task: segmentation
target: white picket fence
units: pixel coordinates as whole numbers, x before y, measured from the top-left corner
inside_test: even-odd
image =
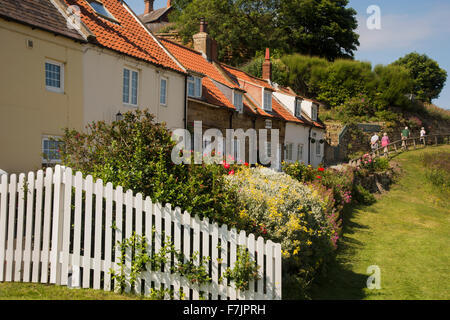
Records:
[[[16,175],[2,175],[0,187],[0,282],[6,281],[44,283],[112,291],[117,287],[111,277],[110,269],[118,270],[120,251],[117,242],[131,237],[134,232],[149,239],[149,253],[159,252],[164,238],[169,237],[177,249],[189,258],[195,251],[204,257],[210,257],[209,272],[212,281],[201,286],[194,284],[170,270],[174,257],[168,257],[169,261],[160,272],[144,271],[137,280],[136,291],[148,295],[152,289],[172,289],[179,297],[180,287],[186,299],[227,299],[276,300],[281,299],[281,245],[242,232],[238,233],[235,229],[229,230],[227,226],[209,223],[208,219],[201,220],[178,208],[172,209],[170,205],[162,206],[129,190],[125,192],[119,185],[115,190],[110,182],[104,186],[101,180],[94,182],[91,176],[84,178],[79,171],[74,176],[71,169],[56,166],[54,170],[48,168],[44,174],[43,170],[33,173]],[[227,267],[235,267],[237,246],[245,246],[252,258],[259,267],[259,279],[250,283],[249,290],[244,292],[235,289],[233,282],[218,281]],[[132,253],[129,249],[126,255],[127,272],[131,267]]]

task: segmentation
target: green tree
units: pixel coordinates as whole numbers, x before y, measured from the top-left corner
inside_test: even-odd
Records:
[[[173,2],[176,9],[170,18],[177,26],[184,43],[191,41],[193,35],[198,32],[200,18],[204,17],[209,24],[209,33],[217,40],[219,47],[219,59],[234,65],[239,65],[253,58],[258,51],[262,51],[267,47],[290,53],[296,52],[306,54],[320,56],[330,60],[338,58],[351,58],[358,45],[358,35],[354,32],[357,27],[356,10],[347,7],[348,0],[333,1],[329,0],[177,0]]]
[[[391,65],[385,66],[381,65],[377,65],[374,70],[377,77],[377,87],[375,99],[379,110],[385,110],[389,107],[399,107],[404,108],[410,105],[406,94],[410,93],[413,87],[413,81],[410,76],[408,70],[407,70],[401,66],[395,65]]]
[[[414,85],[412,93],[416,95],[417,98],[426,102],[430,102],[434,99],[438,98],[445,84],[447,77],[447,73],[444,69],[440,68],[439,64],[434,60],[430,58],[425,54],[420,55],[419,53],[413,52],[398,60],[393,63],[395,65],[399,65],[405,67],[409,72],[414,82]]]
[[[200,18],[205,18],[208,23],[208,29],[211,36],[218,42],[219,56],[219,60],[235,65],[247,61],[254,56],[257,50],[261,50],[266,47],[277,48],[276,42],[278,42],[277,30],[274,29],[274,22],[276,17],[276,13],[275,9],[279,0],[193,0],[189,2],[183,0],[183,4],[171,15],[170,19],[176,23],[181,37],[185,43],[191,41],[193,35],[199,32],[199,22]]]
[[[280,2],[278,21],[279,27],[286,43],[288,52],[296,52],[313,56],[324,57],[329,60],[333,60],[337,58],[353,58],[354,52],[359,44],[359,36],[355,31],[357,27],[356,12],[353,8],[347,8],[348,0],[290,0]]]

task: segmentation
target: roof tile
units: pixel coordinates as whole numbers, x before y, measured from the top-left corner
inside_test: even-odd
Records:
[[[138,20],[138,18],[128,11],[126,4],[119,0],[102,0],[103,5],[113,16],[117,23],[102,17],[96,13],[86,0],[64,0],[67,5],[77,5],[80,9],[81,19],[86,26],[95,34],[98,44],[105,47],[154,64],[162,67],[171,69],[180,72],[184,72],[170,56],[166,53],[161,45],[151,36],[147,30]]]

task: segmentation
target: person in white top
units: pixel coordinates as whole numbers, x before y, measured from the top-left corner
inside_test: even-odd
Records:
[[[371,148],[374,153],[379,147],[379,137],[377,133],[375,133],[371,138]]]
[[[426,136],[426,132],[424,127],[422,127],[420,133],[420,140],[425,146],[426,142],[425,138]]]

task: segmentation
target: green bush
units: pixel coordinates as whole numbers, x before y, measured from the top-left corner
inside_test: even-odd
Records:
[[[372,194],[367,190],[359,184],[355,186],[354,187],[353,194],[355,199],[357,203],[365,205],[370,205],[376,202],[376,199],[373,194]]]
[[[70,130],[66,130],[63,140],[62,160],[63,164],[86,175],[92,175],[94,179],[101,179],[105,182],[111,182],[115,187],[121,185],[125,190],[130,189],[145,196],[149,196],[153,202],[169,203],[200,217],[207,217],[221,223],[226,223],[232,225],[236,224],[236,212],[233,197],[223,189],[223,177],[228,171],[219,165],[196,165],[174,164],[171,159],[172,150],[175,144],[172,140],[170,131],[162,124],[154,122],[154,117],[147,111],[136,110],[125,114],[123,120],[108,124],[104,122],[98,122],[90,124],[86,133]]]
[[[373,165],[374,171],[379,172],[384,172],[390,168],[389,161],[387,158],[377,158],[373,161]]]

